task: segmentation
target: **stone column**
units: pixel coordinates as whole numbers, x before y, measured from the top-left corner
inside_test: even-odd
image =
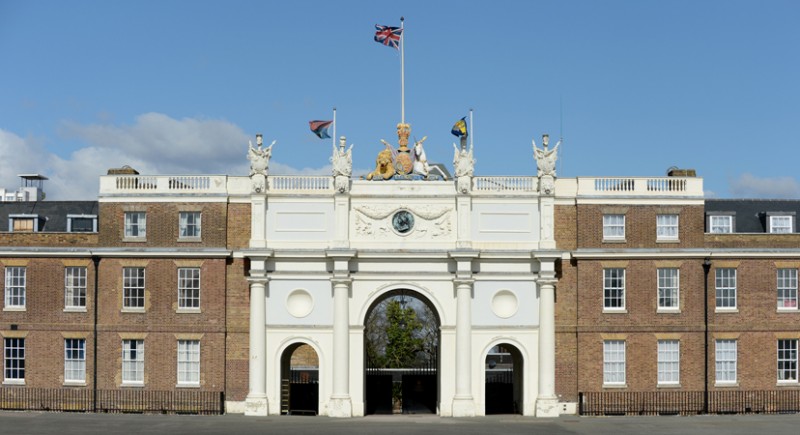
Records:
[[[266,392],[266,287],[268,280],[264,269],[251,270],[249,279],[250,285],[250,312],[249,335],[249,392],[245,402],[245,415],[260,416],[268,416],[268,402]]]
[[[349,297],[351,278],[332,278],[334,298],[333,341],[333,386],[329,409],[329,417],[352,417],[352,404],[349,392],[350,349],[349,322]]]
[[[453,417],[464,417],[475,416],[476,410],[471,388],[471,376],[472,372],[471,361],[472,357],[471,346],[471,316],[472,280],[455,280],[457,304],[456,323],[456,358],[455,367],[456,377],[455,394],[453,404]]]
[[[540,270],[537,282],[539,290],[539,353],[538,392],[536,404],[536,417],[555,417],[559,416],[558,399],[555,393],[555,283],[554,259],[540,259]]]

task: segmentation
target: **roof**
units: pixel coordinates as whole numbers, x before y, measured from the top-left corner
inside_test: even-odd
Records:
[[[707,199],[705,203],[706,214],[723,213],[733,213],[735,216],[735,233],[763,233],[767,231],[767,215],[773,213],[787,213],[796,215],[800,214],[800,200],[754,199]]]
[[[8,220],[10,215],[37,215],[39,219],[39,232],[67,232],[67,215],[98,215],[98,201],[33,201],[31,202],[0,202],[0,231],[8,231]]]

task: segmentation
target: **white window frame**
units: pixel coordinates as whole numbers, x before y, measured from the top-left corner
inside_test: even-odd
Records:
[[[623,340],[603,340],[603,386],[613,386],[618,387],[626,385],[626,342]]]
[[[737,340],[733,339],[715,339],[715,381],[717,385],[733,385],[737,384],[737,364],[738,366]]]
[[[122,341],[122,385],[144,385],[144,367],[145,355],[144,340],[140,339],[127,339]]]
[[[177,386],[200,386],[200,340],[178,340],[177,347]]]
[[[657,268],[657,280],[658,294],[657,311],[662,312],[680,312],[680,271],[676,268]]]
[[[202,213],[199,211],[186,211],[184,212],[179,212],[179,239],[184,239],[197,240],[201,239],[202,229],[201,222],[202,224]]]
[[[26,294],[27,272],[27,268],[23,266],[7,266],[5,269],[4,306],[4,310],[11,311],[26,310]]]
[[[9,227],[8,228],[8,232],[14,232],[14,221],[19,220],[30,220],[32,223],[32,228],[30,232],[35,232],[39,232],[39,218],[37,214],[10,214],[8,218]],[[28,232],[30,231],[17,231],[20,232]]]
[[[25,385],[25,338],[17,337],[4,337],[4,384],[8,384]]]
[[[616,241],[625,240],[625,220],[626,222],[625,214],[603,214],[603,240],[609,240]]]
[[[680,340],[658,340],[657,361],[657,369],[658,385],[663,386],[665,385],[674,386],[680,385]]]
[[[679,240],[679,214],[659,214],[656,216],[657,222],[656,221],[657,233],[657,240],[664,241],[664,240],[671,241]]]
[[[132,239],[141,240],[146,239],[146,224],[147,218],[146,212],[136,211],[124,212],[124,239]]]
[[[738,307],[737,302],[737,268],[715,268],[715,311],[719,312],[724,311],[737,311]],[[732,306],[730,304],[732,300]]]
[[[624,312],[626,308],[625,273],[625,268],[603,268],[603,312],[613,311]]]
[[[87,284],[87,267],[81,267],[69,266],[64,268],[64,276],[65,288],[64,292],[65,298],[65,311],[77,311],[86,312]]]
[[[794,232],[794,216],[790,214],[768,214],[768,232],[781,234]]]
[[[145,311],[146,277],[146,272],[144,267],[123,267],[123,310],[130,311]]]
[[[777,342],[777,380],[779,384],[798,384],[798,339],[779,339]]]
[[[64,357],[64,384],[76,384],[83,385],[86,381],[86,340],[83,338],[66,338],[64,341],[65,356]]]
[[[88,231],[74,231],[73,226],[74,220],[79,219],[92,219],[92,229],[91,233],[97,233],[97,215],[69,214],[67,216],[67,232],[71,232],[88,233]]]
[[[777,309],[780,311],[798,311],[798,270],[793,268],[779,268],[777,271]]]
[[[724,234],[733,233],[734,216],[730,215],[709,215],[709,224],[708,228],[710,233],[719,234]]]
[[[201,281],[201,275],[200,268],[178,268],[178,311],[196,312],[200,311]]]

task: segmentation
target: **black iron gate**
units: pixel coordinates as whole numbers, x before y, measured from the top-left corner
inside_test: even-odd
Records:
[[[386,414],[401,413],[405,414],[436,413],[438,400],[438,362],[435,354],[432,359],[423,365],[412,368],[388,368],[372,367],[368,360],[366,371],[366,414]]]
[[[318,369],[291,369],[289,372],[289,377],[282,379],[281,390],[282,399],[281,408],[281,414],[298,415],[318,415],[319,396]]]
[[[485,392],[485,414],[513,414],[518,412],[514,397],[514,373],[513,369],[486,369]]]

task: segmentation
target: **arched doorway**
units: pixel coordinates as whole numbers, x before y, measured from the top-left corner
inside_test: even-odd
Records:
[[[485,362],[485,414],[521,414],[523,402],[522,388],[523,384],[523,359],[521,353],[515,346],[504,343],[492,347],[487,354]]]
[[[286,348],[281,357],[281,414],[288,415],[317,415],[319,411],[319,359],[317,353],[310,345],[303,343],[296,343]]]
[[[438,314],[429,300],[416,291],[399,289],[388,292],[372,303],[368,311],[365,320],[364,344],[365,354],[365,414],[400,414],[437,413],[439,399],[439,385],[438,370],[440,334],[440,320]]]

